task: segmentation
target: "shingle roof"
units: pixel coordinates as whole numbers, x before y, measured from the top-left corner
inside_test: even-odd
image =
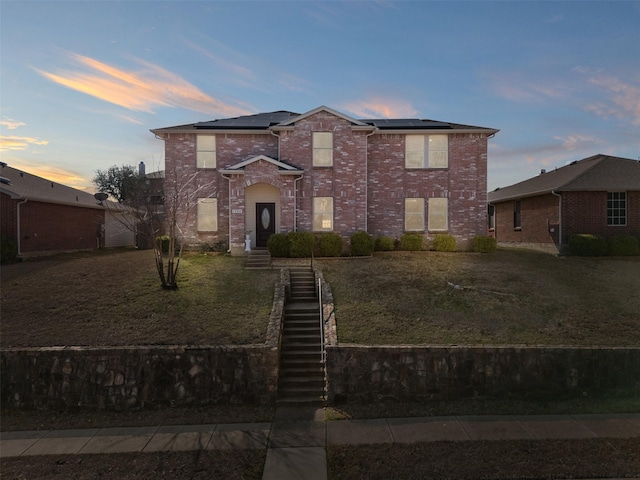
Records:
[[[488,197],[489,202],[497,202],[545,194],[555,191],[607,191],[640,190],[640,162],[636,160],[599,154],[581,160],[572,162],[568,165],[552,170],[516,184],[489,192]]]
[[[19,170],[3,164],[0,170],[0,175],[3,180],[0,184],[0,191],[16,199],[24,199],[43,202],[94,208],[99,209],[103,209],[93,195]]]
[[[351,118],[327,107],[322,106],[303,114],[283,110],[231,118],[214,120],[151,130],[155,134],[178,132],[190,132],[206,130],[262,130],[266,131],[272,127],[287,126],[297,121],[298,117],[302,119],[320,110],[325,110],[345,118]],[[373,127],[380,131],[391,130],[457,130],[476,131],[488,134],[497,133],[496,129],[423,119],[351,119],[358,125],[366,127]]]

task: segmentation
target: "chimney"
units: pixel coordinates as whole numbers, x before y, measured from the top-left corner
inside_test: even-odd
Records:
[[[140,162],[139,167],[139,175],[141,176],[145,176],[146,174],[145,170],[145,166],[144,162]]]

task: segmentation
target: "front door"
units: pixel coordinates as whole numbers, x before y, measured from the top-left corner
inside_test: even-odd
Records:
[[[256,203],[256,247],[266,247],[268,239],[271,235],[275,233],[275,203]]]

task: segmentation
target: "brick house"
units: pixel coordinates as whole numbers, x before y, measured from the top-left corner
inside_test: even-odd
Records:
[[[135,246],[134,233],[124,228],[115,216],[120,214],[108,212],[91,194],[24,172],[1,163],[0,168],[0,233],[16,242],[19,256],[45,255],[58,252],[95,249],[100,247]]]
[[[233,254],[242,254],[245,246],[245,235],[249,236],[251,248],[265,247],[270,233],[292,231],[337,232],[346,239],[357,231],[366,231],[375,236],[399,237],[406,232],[417,232],[428,239],[439,233],[453,234],[463,249],[475,235],[486,233],[487,140],[499,130],[421,119],[384,119],[358,120],[327,107],[322,106],[303,114],[280,111],[157,129],[151,131],[165,142],[165,170],[168,179],[172,175],[195,178],[194,182],[210,187],[198,194],[196,210],[182,217],[184,239],[187,245],[225,243]]]
[[[607,237],[618,235],[632,235],[640,238],[640,161],[598,154],[550,171],[541,171],[540,175],[510,186],[494,190],[488,194],[489,203],[490,229],[498,242],[527,245],[555,252],[562,251],[573,234],[595,234]]]

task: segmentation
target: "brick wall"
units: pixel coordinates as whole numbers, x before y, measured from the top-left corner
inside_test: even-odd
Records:
[[[104,222],[104,211],[95,209],[30,201],[20,206],[21,237],[20,242],[21,253],[27,254],[39,252],[47,252],[82,249],[93,249],[98,247],[99,228]]]
[[[0,192],[0,234],[5,235],[17,240],[17,201],[10,198],[10,196]]]
[[[553,244],[557,242],[559,213],[559,198],[551,194],[525,198],[520,201],[521,207],[521,226],[518,230],[514,228],[514,217],[515,201],[502,202],[495,205],[495,225],[494,236],[498,242],[513,242],[532,243]],[[554,232],[549,232],[551,227]]]

